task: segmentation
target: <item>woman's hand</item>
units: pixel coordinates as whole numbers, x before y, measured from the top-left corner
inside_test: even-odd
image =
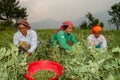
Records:
[[[27,52],[26,55],[28,58],[31,54],[31,52]]]
[[[95,42],[93,40],[91,43],[91,46],[95,46]]]

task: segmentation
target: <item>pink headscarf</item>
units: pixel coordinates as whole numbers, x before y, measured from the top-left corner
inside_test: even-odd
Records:
[[[62,24],[56,31],[57,32],[64,29],[63,28],[64,25],[73,26],[73,23],[70,21],[64,21]]]

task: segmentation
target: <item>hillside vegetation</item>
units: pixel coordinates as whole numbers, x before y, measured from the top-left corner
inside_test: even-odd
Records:
[[[69,53],[65,52],[64,50],[60,50],[58,45],[56,44],[51,50],[47,45],[47,40],[51,37],[54,32],[54,30],[36,30],[38,35],[38,39],[40,42],[37,49],[30,57],[26,57],[25,54],[18,54],[17,49],[12,43],[12,39],[14,34],[16,31],[0,31],[0,79],[3,80],[24,80],[23,75],[26,71],[26,64],[32,61],[39,60],[50,60],[55,61],[59,63],[63,66],[63,75],[58,79],[61,80],[120,80],[120,41],[119,34],[120,36],[120,31],[112,31],[114,30],[108,31],[103,31],[103,33],[102,33],[105,37],[107,41],[108,45],[108,49],[107,50],[101,49],[96,49],[88,50],[87,47],[87,37],[90,33],[90,30],[74,30],[73,32],[77,41],[78,42],[76,46],[73,47],[73,52]]]

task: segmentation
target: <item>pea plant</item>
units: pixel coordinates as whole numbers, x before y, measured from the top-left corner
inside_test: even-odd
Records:
[[[9,48],[1,47],[0,50],[0,80],[21,80],[22,79],[23,80],[23,75],[25,72],[26,67],[27,69],[26,64],[27,64],[26,61],[26,56],[23,54],[22,53],[18,54],[18,50],[17,47],[11,44],[11,47]]]
[[[76,35],[75,36],[77,41],[77,44],[73,46],[72,45],[72,50],[71,52],[67,52],[63,49],[57,44],[55,43],[53,47],[49,47],[47,42],[46,41],[51,37],[54,32],[53,30],[37,30],[38,38],[38,39],[40,42],[36,50],[31,56],[27,57],[26,56],[24,53],[18,53],[18,51],[17,47],[9,43],[12,43],[12,40],[14,31],[2,31],[2,36],[0,33],[1,38],[0,39],[1,44],[0,45],[0,80],[24,80],[23,75],[25,72],[26,74],[27,64],[33,61],[40,60],[49,60],[57,62],[63,66],[63,73],[61,77],[57,80],[120,80],[120,47],[119,42],[120,44],[120,38],[117,37],[120,35],[120,32],[112,31],[107,31],[103,33],[105,36],[107,40],[108,45],[107,49],[98,49],[94,48],[90,49],[87,48],[87,41],[86,39],[89,33],[89,31],[87,30],[76,30],[72,32]],[[49,32],[50,34],[47,33]]]

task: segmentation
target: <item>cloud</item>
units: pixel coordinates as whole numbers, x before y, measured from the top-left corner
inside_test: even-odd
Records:
[[[18,0],[21,2],[25,2],[29,0],[27,0]]]
[[[94,13],[98,13],[102,11],[106,11],[115,3],[120,1],[118,0],[20,0],[21,5],[27,7],[27,11],[29,16],[28,15],[28,20],[32,22],[39,21],[50,18],[51,19],[59,20],[68,19],[77,19],[84,16],[87,12],[90,12],[94,14]]]

